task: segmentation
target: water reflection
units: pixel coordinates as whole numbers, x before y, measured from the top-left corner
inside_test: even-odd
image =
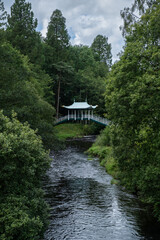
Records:
[[[50,225],[45,235],[45,240],[83,240],[87,239],[96,240],[136,240],[141,239],[150,240],[160,240],[160,232],[159,227],[154,221],[149,218],[145,209],[133,195],[127,193],[122,189],[115,185],[111,185],[111,178],[99,164],[97,159],[90,161],[87,160],[87,156],[83,153],[80,147],[80,142],[74,142],[74,147],[68,146],[66,150],[62,151],[54,157],[51,168],[49,171],[45,181],[45,188],[47,201],[50,203],[51,209]],[[86,144],[83,140],[83,151],[86,145]]]

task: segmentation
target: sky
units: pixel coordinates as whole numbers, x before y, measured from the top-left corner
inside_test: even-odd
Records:
[[[119,27],[124,24],[120,16],[120,10],[122,10],[126,7],[130,7],[134,0],[26,0],[26,2],[30,2],[32,5],[32,11],[34,12],[34,16],[38,19],[38,31],[40,31],[44,37],[46,36],[47,28],[52,12],[57,9],[61,10],[62,14],[66,19],[66,25],[68,32],[71,37],[71,45],[77,45],[81,44],[90,46],[97,35],[102,35],[108,37],[108,42],[111,43],[112,48],[113,62],[119,59],[118,58],[117,54],[121,51],[124,45],[124,41]],[[14,2],[14,0],[2,0],[4,3],[5,9],[10,15],[10,8]]]

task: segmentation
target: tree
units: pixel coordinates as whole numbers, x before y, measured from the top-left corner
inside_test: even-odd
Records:
[[[120,13],[122,18],[124,22],[124,25],[122,26],[120,26],[120,28],[122,31],[122,35],[124,36],[126,35],[128,30],[131,25],[139,21],[140,20],[140,16],[145,13],[148,8],[150,8],[155,5],[159,4],[159,0],[135,0],[131,8],[128,7],[121,11]],[[139,14],[137,17],[137,11]]]
[[[55,84],[54,86],[56,94],[55,93],[56,99],[56,112],[57,112],[56,116],[58,119],[59,113],[59,108],[61,83],[63,82],[64,76],[67,73],[71,72],[71,66],[70,66],[66,63],[67,57],[67,49],[69,46],[69,40],[70,38],[67,31],[65,24],[66,19],[62,16],[62,14],[60,10],[56,9],[52,14],[50,20],[47,33],[46,42],[49,46],[52,53],[48,63],[49,66],[46,67],[50,69],[49,75],[50,74],[52,75],[55,80]]]
[[[57,97],[56,117],[58,118],[59,116],[59,111],[61,94],[61,86],[63,82],[63,87],[64,87],[67,85],[65,84],[67,80],[67,75],[71,76],[73,72],[73,68],[71,66],[64,62],[57,62],[59,63],[54,65],[56,69],[57,73],[58,82]],[[64,92],[63,93],[64,95]]]
[[[126,38],[126,45],[119,62],[114,65],[109,75],[105,97],[106,101],[107,117],[112,121],[112,144],[114,155],[119,167],[121,180],[129,189],[138,194],[143,201],[152,204],[156,216],[160,219],[159,201],[160,195],[159,181],[160,165],[160,143],[159,139],[160,129],[160,69],[159,65],[160,59],[159,38],[160,14],[160,4],[153,5],[151,8],[147,9],[144,15],[141,17],[139,21],[129,28]]]
[[[52,13],[48,27],[47,35],[46,40],[47,44],[51,46],[55,51],[56,62],[60,61],[60,60],[64,59],[64,53],[66,49],[69,45],[69,40],[70,38],[67,31],[66,26],[65,24],[66,20],[63,16],[60,10],[57,9]]]
[[[0,42],[4,41],[5,39],[5,33],[4,26],[6,26],[6,24],[7,12],[5,11],[3,2],[0,0]]]
[[[65,105],[73,103],[74,99],[76,99],[76,101],[85,101],[86,97],[90,104],[97,105],[97,103],[99,107],[96,110],[98,114],[102,115],[104,113],[105,109],[104,103],[104,99],[103,95],[105,91],[105,80],[108,73],[108,68],[105,63],[96,61],[94,57],[94,54],[91,48],[87,46],[79,45],[81,46],[71,46],[69,50],[69,56],[68,60],[71,65],[72,65],[74,69],[74,73],[72,76],[72,78],[68,79],[67,83],[63,92],[65,96],[66,97],[61,100],[63,100],[63,104],[65,103]]]
[[[3,22],[6,20],[7,16],[7,12],[5,11],[4,4],[2,1],[3,0],[0,0],[0,30],[5,24],[6,26],[6,22]]]
[[[43,198],[43,192],[41,188],[41,184],[42,178],[49,166],[50,160],[48,152],[44,150],[41,139],[36,134],[36,132],[30,129],[29,125],[25,123],[24,125],[16,119],[15,113],[12,114],[12,118],[10,119],[4,115],[2,111],[0,111],[0,160],[0,180],[1,184],[0,191],[0,239],[34,240],[32,239],[38,240],[42,236],[47,225],[48,207]]]
[[[34,18],[34,14],[31,10],[31,3],[26,3],[26,1],[24,0],[15,0],[15,3],[12,5],[11,10],[11,15],[8,16],[7,37],[11,44],[23,54],[28,56],[31,62],[34,63],[38,64],[42,64],[43,58],[43,54],[40,34],[36,32],[36,28],[38,23],[36,18],[35,20]]]
[[[105,63],[108,67],[109,68],[111,67],[112,61],[111,46],[112,45],[108,43],[108,38],[106,36],[98,35],[97,35],[93,42],[91,46],[91,48],[93,51],[95,55],[95,59],[98,61]]]
[[[38,127],[38,132],[41,136],[46,146],[53,146],[54,135],[53,128],[55,111],[53,107],[47,102],[47,98],[50,94],[50,89],[48,89],[48,85],[50,80],[49,76],[45,74],[42,70],[37,69],[28,63],[28,58],[23,56],[8,43],[0,44],[0,53],[1,51],[0,60],[1,64],[0,65],[0,96],[1,108],[7,116],[10,116],[13,109],[17,113],[18,119],[23,122],[28,121],[33,129],[37,129]],[[41,79],[43,75],[43,80]]]
[[[94,52],[90,47],[86,46],[69,46],[69,36],[65,24],[65,19],[62,15],[61,10],[55,10],[52,15],[50,22],[48,26],[48,30],[46,39],[45,54],[46,61],[45,64],[45,68],[47,72],[53,79],[53,91],[55,92],[57,116],[58,117],[59,113],[59,109],[60,105],[65,105],[73,103],[74,99],[77,101],[83,101],[87,98],[90,103],[94,105],[99,104],[99,114],[103,114],[105,109],[104,104],[104,97],[102,96],[105,90],[105,78],[109,71],[111,63],[111,47],[108,43],[108,39],[102,36],[101,46],[104,49],[100,49],[101,51],[101,55],[99,60],[95,59],[96,54]],[[63,109],[60,109],[60,113],[64,114]]]

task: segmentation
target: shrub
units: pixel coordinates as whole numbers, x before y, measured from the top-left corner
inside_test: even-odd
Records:
[[[2,111],[0,111],[0,183],[1,181],[0,192],[0,239],[7,240],[15,239],[18,240],[36,240],[43,232],[46,225],[47,211],[47,206],[43,199],[43,194],[40,183],[42,177],[49,166],[50,160],[48,152],[45,151],[42,144],[41,138],[37,136],[35,131],[31,129],[27,123],[23,124],[16,119],[15,113],[12,114],[12,118],[11,121],[8,117],[4,116]]]
[[[109,147],[110,143],[110,127],[108,126],[103,130],[102,130],[100,134],[97,138],[95,144],[96,145],[103,146],[107,146],[108,145]]]

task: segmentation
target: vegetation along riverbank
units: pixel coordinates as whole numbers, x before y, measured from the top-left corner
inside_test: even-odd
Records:
[[[80,138],[87,135],[95,135],[100,132],[101,127],[96,124],[92,123],[92,124],[72,123],[65,123],[67,124],[58,125],[54,127],[55,133],[56,136],[58,140],[63,142],[64,141],[71,138]]]
[[[54,150],[61,146],[66,139],[79,137],[90,134],[95,134],[100,130],[93,124],[84,125],[72,123],[55,126],[55,119],[74,113],[61,106],[69,106],[74,102],[82,102],[86,101],[91,104],[85,113],[90,116],[94,106],[94,114],[107,119],[110,125],[105,128],[89,151],[90,154],[98,155],[102,164],[110,174],[129,190],[137,195],[143,201],[152,206],[154,216],[160,221],[160,83],[160,0],[133,0],[132,6],[120,12],[124,23],[121,27],[125,45],[116,62],[112,65],[111,45],[107,36],[98,34],[93,40],[90,46],[80,45],[73,46],[70,41],[70,37],[66,25],[66,20],[60,9],[53,10],[48,26],[45,39],[38,30],[38,22],[33,13],[31,3],[26,0],[14,0],[9,15],[5,10],[3,0],[0,1],[0,144],[0,240],[37,240],[41,239],[47,226],[48,212],[48,206],[45,201],[42,186],[42,180],[50,164],[49,149]],[[79,113],[82,120],[84,116],[83,109]],[[139,16],[135,17],[138,12]]]
[[[113,153],[113,149],[111,145],[110,132],[110,128],[109,126],[102,130],[101,132],[96,139],[95,143],[88,149],[87,153],[92,157],[92,156],[96,156],[99,158],[101,166],[104,166],[108,174],[112,175],[113,177],[112,183],[118,183],[118,179],[119,173],[118,166],[114,158]]]
[[[98,136],[95,142],[88,150],[87,152],[91,157],[95,156],[99,158],[100,164],[100,165],[105,167],[107,173],[111,175],[113,178],[111,182],[113,184],[119,184],[125,187],[128,191],[133,193],[137,195],[142,202],[146,204],[146,208],[148,206],[150,210],[157,219],[159,220],[158,207],[158,203],[153,199],[158,199],[157,195],[159,194],[157,192],[153,192],[150,188],[151,182],[146,181],[145,184],[139,186],[139,179],[135,179],[134,183],[130,180],[130,174],[133,176],[137,177],[137,169],[132,169],[130,173],[127,170],[128,174],[124,176],[124,172],[122,171],[122,167],[120,163],[119,162],[119,154],[117,158],[116,156],[115,147],[113,143],[114,137],[114,126],[107,126]],[[151,175],[146,176],[146,172],[142,172],[141,168],[139,168],[138,174],[142,175],[145,179],[149,178],[149,181],[152,181],[152,179],[156,178],[156,174],[159,172],[154,171],[155,176]],[[148,196],[143,195],[143,189],[144,187],[147,192],[148,189]],[[157,182],[157,190],[159,185]],[[135,183],[135,188],[133,188],[133,183],[134,185]],[[158,167],[156,171],[159,171]],[[148,166],[145,167],[148,169]],[[150,198],[147,197],[150,196]],[[153,171],[152,169],[151,172]]]

